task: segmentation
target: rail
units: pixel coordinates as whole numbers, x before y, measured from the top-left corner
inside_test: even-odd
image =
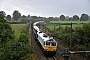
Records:
[[[47,60],[56,60],[58,59],[54,56],[50,57],[46,57]]]
[[[68,54],[60,48],[58,46],[57,51],[62,57],[66,55],[63,54]],[[72,60],[74,60],[71,56],[67,56]],[[69,53],[70,53],[70,52],[69,51]]]

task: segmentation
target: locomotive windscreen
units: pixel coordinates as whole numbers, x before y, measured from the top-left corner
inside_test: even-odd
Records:
[[[47,43],[45,44],[50,46],[50,42],[45,42]]]
[[[52,46],[56,46],[56,42],[52,42]]]
[[[47,40],[46,45],[51,46],[56,46],[56,42],[52,42],[48,41]]]

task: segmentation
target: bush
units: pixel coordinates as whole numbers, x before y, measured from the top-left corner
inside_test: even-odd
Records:
[[[21,42],[15,42],[17,43],[13,43],[3,48],[3,54],[1,56],[0,60],[17,60],[22,57],[31,52],[31,49],[29,44],[25,44]]]
[[[23,18],[22,17],[21,22],[26,23],[28,23],[29,19],[25,18]]]
[[[14,40],[14,32],[13,32],[11,27],[10,26],[4,18],[0,16],[0,60],[18,60],[22,57],[23,57],[27,54],[30,53],[31,55],[32,51],[31,47],[28,43],[28,39],[27,28],[26,28],[22,31],[18,40]],[[23,58],[23,59],[24,59],[25,58]]]
[[[87,48],[86,47],[82,45],[78,45],[78,50],[81,51],[87,50]]]
[[[28,35],[25,33],[21,33],[19,38],[19,42],[21,42],[27,44],[28,42]]]

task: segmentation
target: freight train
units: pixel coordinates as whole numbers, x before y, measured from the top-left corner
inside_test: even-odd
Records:
[[[42,51],[43,51],[44,54],[49,55],[49,54],[54,56],[56,54],[57,46],[57,42],[53,39],[54,38],[49,36],[43,32],[42,31],[38,26],[39,25],[41,25],[39,24],[45,22],[43,21],[39,21],[34,23],[32,29],[33,27],[33,31],[35,39],[38,40],[40,46]]]

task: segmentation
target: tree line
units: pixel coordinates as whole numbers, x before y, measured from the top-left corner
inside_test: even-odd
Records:
[[[78,20],[83,21],[90,20],[90,16],[87,14],[85,14],[83,13],[80,18],[78,15],[74,15],[73,17],[66,16],[66,17],[63,15],[60,16],[60,20],[64,20],[62,21],[67,20],[71,20],[75,21]]]
[[[14,10],[13,14],[12,12],[12,18],[11,15],[5,15],[7,14],[3,11],[0,11],[0,15],[4,16],[4,18],[5,18],[9,21],[13,20],[14,21],[18,21],[19,20],[23,22],[28,22],[30,20],[63,20],[61,21],[67,20],[71,20],[75,21],[78,20],[83,21],[90,20],[90,16],[89,15],[84,13],[80,15],[82,16],[79,17],[78,15],[74,15],[73,17],[66,16],[64,15],[60,15],[60,17],[47,17],[49,18],[38,16],[30,16],[28,13],[28,16],[22,15],[18,10]]]
[[[7,14],[3,11],[0,11],[0,15],[1,15],[8,21],[14,21],[12,22],[16,21],[20,21],[19,20],[23,22],[28,22],[28,21],[30,17],[30,15],[26,16],[25,15],[21,15],[21,14],[18,10],[14,10],[14,13],[13,11],[12,16],[10,15],[5,15]]]

